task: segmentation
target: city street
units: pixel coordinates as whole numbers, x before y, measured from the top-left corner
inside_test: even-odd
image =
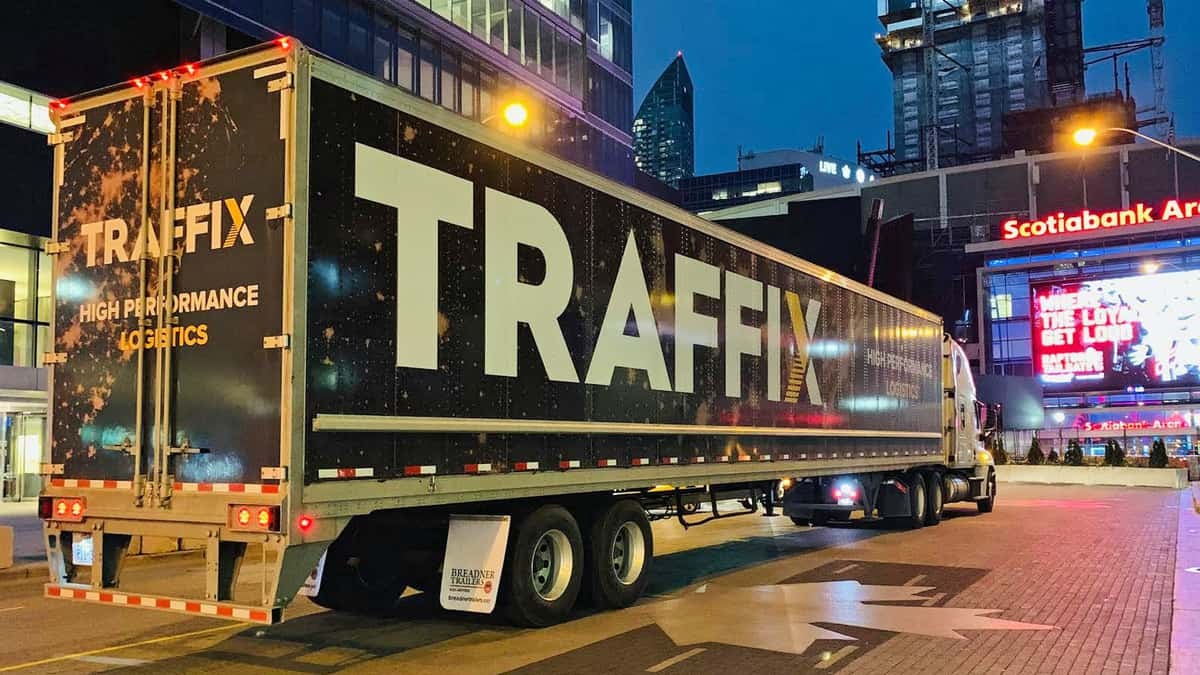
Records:
[[[1105,487],[1002,485],[995,513],[980,517],[973,506],[952,505],[940,526],[909,532],[874,526],[796,528],[786,517],[747,516],[684,531],[672,520],[653,524],[658,548],[647,596],[630,610],[579,615],[565,624],[542,630],[514,629],[496,619],[448,614],[416,595],[405,598],[395,616],[384,619],[329,613],[302,599],[293,605],[288,623],[268,628],[42,599],[36,583],[0,585],[0,612],[7,624],[46,627],[0,641],[0,668],[36,672],[94,672],[136,666],[155,672],[193,672],[235,669],[239,672],[522,672],[526,673],[747,672],[1076,672],[1167,673],[1170,653],[1177,536],[1185,495],[1173,490]],[[136,574],[197,575],[203,566],[196,557],[133,567]]]

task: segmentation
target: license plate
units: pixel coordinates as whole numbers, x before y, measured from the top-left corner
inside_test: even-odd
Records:
[[[72,560],[75,565],[80,566],[91,566],[93,562],[93,542],[92,535],[88,534],[77,534],[73,537],[72,544]]]

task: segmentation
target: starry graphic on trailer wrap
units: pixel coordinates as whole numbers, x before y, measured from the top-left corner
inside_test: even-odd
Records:
[[[262,337],[282,332],[282,229],[265,221],[265,210],[283,202],[284,144],[278,127],[280,98],[248,69],[184,80],[176,107],[173,236],[170,246],[176,265],[172,292],[190,302],[178,305],[178,336],[172,337],[171,444],[205,451],[173,458],[169,471],[179,480],[190,482],[261,482],[260,467],[279,465],[280,352],[263,350]],[[146,284],[149,299],[161,295],[157,273],[162,189],[165,171],[162,153],[162,101],[151,107],[131,88],[132,98],[89,108],[87,98],[72,102],[65,115],[83,115],[84,122],[69,128],[76,138],[65,143],[63,182],[59,189],[57,240],[67,244],[67,251],[55,256],[55,351],[66,354],[66,362],[55,366],[51,461],[64,464],[66,478],[130,480],[135,462],[125,447],[133,446],[135,433],[138,349],[145,345],[143,473],[155,470],[152,450],[156,348],[138,323],[136,303],[140,290],[138,254],[143,230],[140,216],[143,185],[150,215]],[[143,177],[142,132],[145,115],[149,115],[149,175]],[[238,306],[206,301],[234,288],[242,289]],[[151,336],[157,317],[150,315]]]

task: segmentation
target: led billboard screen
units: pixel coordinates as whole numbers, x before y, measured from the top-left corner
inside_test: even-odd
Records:
[[[1048,389],[1075,391],[1189,386],[1200,383],[1200,270],[1144,275],[1112,279],[1034,285],[1031,289],[1032,309],[1032,349],[1035,373]]]

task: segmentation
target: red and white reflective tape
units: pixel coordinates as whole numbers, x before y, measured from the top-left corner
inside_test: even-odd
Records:
[[[351,467],[341,467],[337,468],[330,468],[318,469],[318,478],[325,479],[341,479],[368,478],[374,476],[374,471],[372,467],[353,468]]]
[[[649,458],[634,458],[630,461],[632,466],[647,466],[651,463]]]
[[[808,459],[808,455],[806,453],[802,453],[799,457],[801,460],[805,460]]]
[[[602,459],[597,461],[597,466],[600,468],[612,468],[618,466],[616,459]]]
[[[228,604],[177,599],[168,597],[102,591],[74,588],[48,583],[45,587],[45,597],[136,607],[151,608],[191,614],[227,618],[258,623],[271,624],[271,614],[268,610]]]
[[[791,455],[789,454],[781,454],[778,458],[782,461],[786,461],[791,459]]]
[[[696,464],[702,464],[706,462],[706,458],[703,456],[696,456],[691,459],[691,463]]]
[[[772,456],[768,454],[764,455],[760,455],[759,457],[759,461],[761,461],[768,462],[772,460]]]
[[[820,459],[824,458],[824,454],[822,453],[816,453],[816,458]]]
[[[489,463],[484,463],[482,464],[468,464],[464,465],[464,472],[469,474],[490,473],[492,470],[492,465]]]
[[[539,462],[535,461],[531,461],[527,462],[514,462],[512,465],[514,471],[535,471],[539,469]]]
[[[729,457],[725,455],[722,455],[717,457],[717,462],[729,462]]]
[[[404,467],[404,476],[409,477],[413,476],[432,475],[436,474],[436,466],[432,465],[412,465]]]
[[[740,455],[737,457],[737,461],[742,462],[750,461],[754,459],[753,456],[749,455]]]
[[[679,463],[679,457],[666,457],[661,459],[662,464],[674,465]]]
[[[99,479],[85,479],[51,478],[50,485],[56,487],[97,489],[132,489],[133,485],[132,481],[105,480]]]
[[[559,468],[563,470],[571,469],[580,468],[581,465],[579,460],[563,460],[559,462]]]
[[[178,492],[260,494],[279,494],[281,485],[275,484],[214,483],[174,482],[173,491]]]

